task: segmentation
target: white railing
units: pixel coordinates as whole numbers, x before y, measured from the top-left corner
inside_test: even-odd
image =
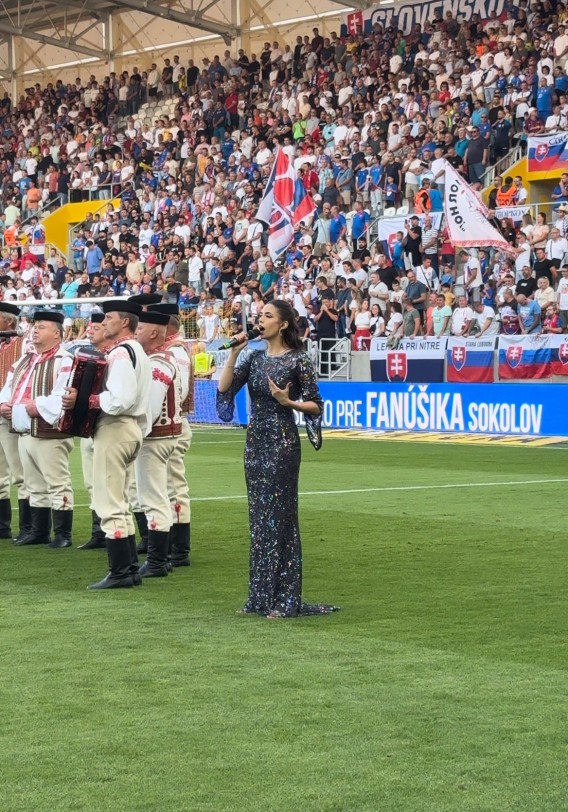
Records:
[[[349,338],[321,338],[318,343],[318,363],[317,365],[319,377],[329,379],[327,380],[340,379],[349,380],[351,373],[351,343]]]

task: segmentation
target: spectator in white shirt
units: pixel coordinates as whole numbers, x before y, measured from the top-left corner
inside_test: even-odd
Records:
[[[496,319],[496,312],[490,307],[485,305],[480,301],[478,301],[473,304],[474,319],[479,328],[478,337],[493,335],[497,335],[499,332],[499,325]]]
[[[471,323],[475,319],[475,314],[468,304],[467,296],[462,295],[458,297],[458,306],[453,310],[450,326],[451,335],[456,336],[464,336],[468,334]]]

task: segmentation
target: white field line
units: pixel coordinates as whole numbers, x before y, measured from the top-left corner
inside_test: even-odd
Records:
[[[549,478],[540,479],[513,481],[465,483],[454,483],[431,485],[385,486],[370,488],[363,488],[332,490],[305,491],[299,492],[299,496],[343,495],[388,492],[403,492],[460,489],[495,487],[511,487],[541,484],[562,483],[568,483],[568,478]],[[201,497],[192,497],[191,502],[231,501],[248,499],[246,494],[239,494],[235,495],[225,495]],[[88,504],[77,504],[76,508],[88,507]]]

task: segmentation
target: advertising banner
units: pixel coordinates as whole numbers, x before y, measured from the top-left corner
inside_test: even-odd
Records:
[[[199,423],[227,425],[217,416],[216,405],[216,396],[218,385],[218,380],[204,379],[203,380],[195,379],[195,404],[194,413],[190,415],[189,422],[199,424]],[[240,390],[235,399],[233,418],[228,425],[245,425],[248,423],[248,408],[246,387]]]
[[[509,218],[515,222],[522,220],[523,216],[530,213],[530,206],[514,206],[512,207],[503,207],[495,209],[495,214],[497,219],[501,220],[505,218]]]
[[[390,382],[394,383],[411,382],[421,383],[426,382],[442,382],[444,375],[444,358],[447,342],[447,338],[432,338],[402,339],[396,349],[389,349],[387,338],[373,338],[371,342],[370,355],[371,377],[373,381]]]
[[[513,386],[505,384],[482,385],[422,384],[381,384],[357,382],[320,382],[320,389],[324,402],[324,427],[331,428],[384,431],[441,432],[483,434],[505,434],[529,436],[568,436],[568,421],[564,418],[568,411],[568,386],[561,384],[538,386],[523,383]],[[207,399],[196,397],[202,409],[203,422],[218,422],[214,409],[216,382],[199,382],[208,385]],[[244,425],[248,422],[247,401],[243,390],[238,394],[234,422]],[[298,425],[303,423],[302,415],[296,413]]]
[[[536,436],[568,436],[568,386],[561,384],[538,385],[520,384],[513,386],[505,384],[481,385],[424,384],[418,385],[321,382],[320,387],[324,402],[324,423],[325,427],[396,431],[501,434]]]
[[[404,34],[410,34],[417,24],[424,28],[425,23],[430,22],[438,15],[443,18],[448,10],[468,22],[475,13],[483,20],[487,20],[494,12],[499,16],[504,12],[506,4],[504,0],[463,0],[458,4],[449,0],[417,0],[413,2],[402,2],[391,7],[386,7],[381,4],[376,5],[365,11],[356,11],[343,15],[341,29],[342,37],[348,34],[371,33],[374,24],[380,24],[383,29],[392,27]]]
[[[481,338],[469,338],[449,337],[447,348],[447,381],[453,383],[494,383],[494,361],[495,337]]]

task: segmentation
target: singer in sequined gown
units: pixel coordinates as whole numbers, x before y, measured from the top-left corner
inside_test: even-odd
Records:
[[[269,349],[250,352],[236,364],[237,357],[244,344],[232,350],[228,363],[221,377],[217,399],[217,410],[221,420],[232,420],[235,394],[247,382],[252,406],[245,447],[245,472],[248,496],[251,541],[249,595],[242,613],[256,613],[272,618],[332,612],[336,607],[324,605],[309,605],[302,602],[302,556],[298,516],[298,482],[301,456],[300,439],[294,416],[294,410],[303,411],[310,440],[317,449],[321,444],[321,412],[323,404],[311,362],[301,347],[293,312],[288,303],[277,301],[265,305],[259,320],[259,327]]]

